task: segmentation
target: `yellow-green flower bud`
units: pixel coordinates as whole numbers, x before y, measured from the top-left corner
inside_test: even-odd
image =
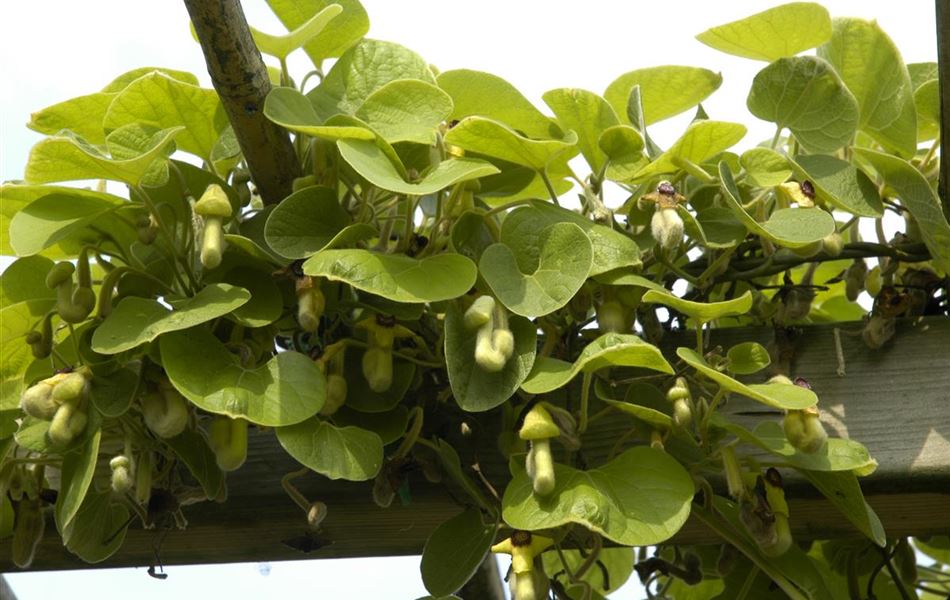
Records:
[[[684,223],[682,219],[675,208],[666,208],[658,206],[653,215],[651,221],[651,233],[661,248],[668,251],[675,250],[683,240],[684,230]]]
[[[216,184],[210,184],[196,203],[194,207],[194,212],[203,218],[204,224],[200,257],[202,265],[207,269],[212,269],[218,266],[221,262],[224,249],[223,221],[231,217],[234,212],[226,193],[222,187]]]
[[[246,459],[248,440],[248,422],[243,419],[232,419],[226,416],[216,415],[208,427],[209,443],[216,456],[216,460],[220,469],[224,471],[233,471],[242,466]]]
[[[844,240],[840,233],[834,232],[822,239],[822,246],[824,253],[832,257],[836,257],[840,255],[843,250]]]
[[[531,442],[531,447],[526,458],[526,471],[532,480],[534,492],[541,496],[546,496],[553,491],[556,483],[553,459],[550,446],[550,439],[560,436],[561,431],[554,421],[551,415],[543,405],[539,403],[531,408],[519,432],[519,438]]]
[[[392,352],[389,348],[371,347],[364,352],[362,360],[362,370],[367,382],[372,390],[378,393],[384,392],[391,387],[393,378],[393,361]]]
[[[185,428],[188,422],[189,414],[186,399],[169,384],[163,382],[159,389],[145,394],[141,399],[142,411],[145,424],[156,436],[166,439],[179,435]]]
[[[325,402],[319,413],[324,416],[329,416],[334,414],[341,407],[345,404],[347,393],[347,381],[342,375],[336,374],[327,375],[326,396]]]
[[[823,447],[827,438],[827,434],[820,421],[818,408],[810,407],[802,410],[789,410],[783,420],[783,428],[787,439],[795,448],[803,452],[810,453],[816,452]]]
[[[17,507],[15,524],[11,550],[11,559],[21,569],[29,568],[34,558],[36,549],[42,539],[45,529],[45,520],[39,498],[22,500]]]
[[[132,489],[133,483],[131,472],[131,461],[127,456],[123,455],[113,457],[110,461],[111,477],[111,486],[113,491],[117,494],[124,494]]]
[[[466,311],[464,315],[464,324],[467,330],[474,330],[490,322],[495,308],[495,302],[494,298],[488,295],[482,295],[476,299]]]
[[[54,417],[59,407],[59,403],[54,400],[52,393],[54,388],[54,384],[49,383],[51,378],[42,381],[26,389],[21,396],[20,406],[25,413],[35,418],[48,421]]]

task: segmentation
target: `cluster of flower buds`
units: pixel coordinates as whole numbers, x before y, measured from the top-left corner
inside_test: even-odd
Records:
[[[477,330],[475,354],[475,361],[484,371],[497,372],[502,370],[514,352],[515,342],[514,337],[508,326],[508,317],[505,308],[492,297],[484,294],[475,300],[464,315],[464,324],[467,330]]]
[[[47,434],[51,443],[59,447],[67,446],[73,439],[84,431],[87,421],[87,415],[85,411],[91,373],[86,367],[74,371],[58,373],[26,389],[21,396],[21,407],[26,414],[38,419],[50,421],[50,426]]]

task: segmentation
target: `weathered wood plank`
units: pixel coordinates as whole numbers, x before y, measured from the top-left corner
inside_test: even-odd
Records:
[[[881,465],[873,475],[861,480],[866,495],[891,536],[933,534],[950,530],[950,319],[929,319],[921,323],[902,322],[895,340],[879,351],[869,352],[857,337],[841,336],[848,375],[839,378],[831,326],[808,327],[798,340],[793,375],[806,377],[821,398],[822,418],[831,431],[863,441]],[[270,431],[252,435],[249,463],[229,480],[230,496],[226,504],[203,503],[185,508],[190,528],[165,534],[160,553],[163,564],[206,563],[419,554],[428,535],[437,525],[462,509],[441,487],[427,484],[421,476],[411,476],[412,504],[382,509],[373,504],[369,485],[328,481],[315,475],[298,480],[301,491],[312,499],[327,502],[330,511],[319,537],[326,545],[306,555],[281,543],[307,532],[303,512],[281,492],[280,477],[300,466],[283,452]],[[793,533],[800,539],[857,536],[856,532],[834,508],[806,483],[791,481],[790,488]],[[137,523],[129,532],[122,551],[98,567],[147,566],[154,560],[154,549],[164,534],[139,529]],[[55,533],[48,533],[37,554],[33,569],[55,569],[87,567],[64,549]],[[506,466],[495,448],[494,436],[486,435],[477,442],[482,469],[498,490],[504,490]],[[715,329],[710,342],[727,347],[741,341],[769,342],[771,331],[764,329]],[[603,453],[629,424],[620,417],[608,419],[588,445],[592,458]],[[739,417],[747,427],[762,419],[778,419],[777,415],[763,414],[761,405],[733,398],[724,410],[733,413],[758,412]],[[701,524],[691,520],[675,539],[689,544],[716,541]],[[0,571],[12,569],[7,544],[0,544]],[[692,335],[669,340],[692,344]],[[481,417],[484,426],[490,429],[490,414]]]

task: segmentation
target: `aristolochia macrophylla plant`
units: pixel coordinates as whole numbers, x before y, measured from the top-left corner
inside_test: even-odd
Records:
[[[897,317],[947,313],[950,230],[937,201],[937,85],[935,64],[906,64],[878,23],[837,18],[812,2],[789,4],[701,33],[703,44],[763,62],[747,96],[750,115],[776,124],[771,140],[745,140],[746,126],[709,116],[700,103],[720,86],[721,76],[702,67],[645,67],[619,76],[602,94],[563,87],[545,93],[543,111],[495,75],[466,69],[440,72],[406,46],[363,38],[368,22],[357,0],[335,4],[269,4],[292,31],[283,37],[254,33],[259,48],[282,64],[262,112],[290,133],[303,175],[280,203],[263,205],[217,95],[187,72],[145,68],[121,75],[100,91],[35,112],[29,126],[48,136],[33,147],[23,180],[3,185],[3,254],[19,256],[0,279],[3,327],[0,411],[0,537],[10,537],[15,564],[29,567],[50,512],[66,549],[91,563],[120,550],[127,528],[184,522],[181,506],[226,498],[226,473],[250,461],[248,433],[263,429],[305,467],[329,478],[366,482],[365,493],[384,506],[407,495],[413,471],[450,486],[466,510],[433,531],[422,560],[423,581],[433,596],[448,596],[464,584],[490,549],[513,555],[511,582],[516,598],[598,598],[621,585],[634,568],[633,546],[642,548],[637,570],[649,589],[674,597],[689,585],[691,598],[763,597],[771,584],[790,598],[837,598],[879,576],[906,591],[916,583],[905,572],[856,565],[858,550],[889,543],[855,481],[876,465],[860,442],[830,436],[822,424],[818,394],[797,378],[783,344],[792,325],[854,318],[863,290],[876,298],[861,335],[872,349],[887,345]],[[831,500],[868,540],[848,547],[798,544],[782,481],[797,470]],[[511,468],[506,476],[491,473],[498,495],[461,460],[452,434],[476,422]],[[709,348],[707,329],[757,324],[773,326],[776,343]],[[692,514],[722,538],[722,549],[683,548],[668,543]],[[776,417],[752,431],[732,421],[722,407],[731,395],[760,403]],[[689,109],[696,116],[665,150],[649,137],[648,126]],[[284,486],[314,529],[333,519],[334,505],[304,498],[287,477]],[[902,215],[907,227],[894,237],[862,241],[858,225],[881,222],[887,210]],[[285,56],[302,46],[315,62],[312,73],[287,73]],[[614,419],[632,419],[633,428],[608,440],[597,428]],[[102,180],[93,190],[62,185],[74,180]],[[657,344],[673,329],[687,345]],[[605,190],[623,190],[624,203],[605,202]]]

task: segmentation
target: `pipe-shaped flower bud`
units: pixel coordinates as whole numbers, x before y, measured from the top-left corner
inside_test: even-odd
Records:
[[[177,436],[185,429],[189,416],[187,401],[168,381],[163,379],[159,382],[158,389],[147,393],[141,398],[142,412],[146,426],[157,436],[165,439]]]
[[[553,539],[519,530],[512,533],[510,537],[492,546],[490,550],[494,553],[505,553],[512,556],[511,570],[515,579],[515,589],[512,600],[537,600],[546,596],[547,590],[537,588],[534,576],[536,557],[553,545]]]
[[[84,307],[73,304],[73,295],[74,289],[73,274],[76,268],[70,261],[60,261],[48,273],[46,279],[47,288],[56,290],[57,295],[56,310],[62,320],[68,323],[78,323],[85,319],[88,314]]]
[[[119,455],[112,458],[109,463],[111,471],[111,486],[113,491],[117,494],[124,494],[132,489],[133,483],[131,472],[131,462],[128,456],[123,455]]]
[[[529,411],[519,432],[519,437],[532,443],[526,459],[526,471],[532,480],[534,493],[543,496],[550,494],[555,486],[555,474],[553,460],[550,445],[550,438],[557,438],[560,434],[560,430],[546,408],[540,402]]]
[[[223,188],[216,184],[210,184],[196,203],[194,207],[194,212],[203,218],[204,225],[200,258],[202,265],[207,269],[213,269],[220,264],[224,250],[223,221],[232,216],[233,212],[230,202]]]
[[[40,498],[22,500],[17,507],[15,525],[11,549],[11,557],[13,561],[19,568],[26,569],[32,564],[36,549],[43,536],[45,528],[45,520],[42,510]]]
[[[242,418],[232,419],[226,416],[216,415],[210,424],[208,429],[210,445],[215,454],[218,466],[224,471],[233,471],[242,466],[246,459],[248,440],[248,422]]]
[[[307,276],[296,279],[295,285],[298,304],[297,316],[298,322],[303,330],[313,333],[318,331],[320,320],[325,309],[325,298],[320,288],[319,279]]]

